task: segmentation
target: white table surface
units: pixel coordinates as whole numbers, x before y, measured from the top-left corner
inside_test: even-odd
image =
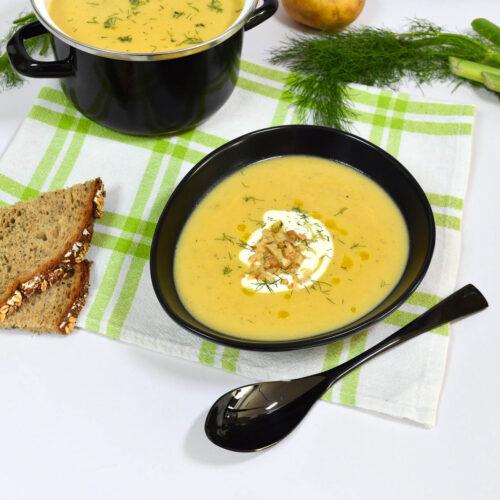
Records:
[[[486,92],[464,85],[451,95],[449,85],[424,87],[425,96],[477,105],[470,184],[463,217],[463,250],[458,285],[473,282],[491,302],[489,310],[453,325],[447,372],[441,399],[437,426],[431,431],[411,423],[320,401],[290,438],[262,453],[237,454],[214,447],[204,436],[203,425],[207,410],[219,395],[248,381],[240,376],[151,352],[82,330],[67,337],[0,332],[0,498],[74,499],[79,498],[264,499],[271,498],[500,499],[500,334],[498,326],[499,277],[498,264],[500,244],[498,187],[500,183],[500,102]],[[418,0],[369,0],[356,23],[400,28],[408,17],[419,16],[454,29],[465,29],[474,17],[486,17],[500,24],[499,0]],[[30,108],[42,82],[31,80],[18,90],[0,93],[0,153],[5,149]],[[266,58],[266,50],[298,27],[281,8],[275,17],[245,35],[243,56],[256,61]],[[27,1],[0,0],[0,36],[9,28],[7,22],[27,6]]]

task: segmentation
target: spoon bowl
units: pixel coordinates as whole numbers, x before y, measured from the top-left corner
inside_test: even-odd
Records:
[[[205,426],[205,430],[210,440],[219,446],[234,451],[257,451],[269,447],[290,433],[298,424],[316,401],[328,389],[328,381],[323,375],[319,374],[289,381],[267,382],[253,384],[241,387],[227,393],[217,400],[208,413]],[[242,426],[252,429],[250,433],[243,432]]]
[[[448,297],[401,329],[366,351],[338,366],[324,372],[293,380],[256,383],[240,387],[225,394],[216,401],[208,413],[205,424],[206,435],[215,444],[226,449],[240,452],[259,451],[276,443],[289,434],[302,420],[319,397],[323,394],[337,381],[351,371],[373,357],[420,334],[444,324],[481,310],[488,306],[486,299],[474,286],[469,284]]]

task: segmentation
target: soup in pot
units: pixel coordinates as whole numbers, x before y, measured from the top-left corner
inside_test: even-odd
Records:
[[[169,51],[183,48],[198,44],[218,36],[231,26],[240,14],[245,0],[178,0],[174,1],[162,0],[50,0],[49,13],[54,22],[69,36],[81,42],[99,48],[122,52],[149,53]]]

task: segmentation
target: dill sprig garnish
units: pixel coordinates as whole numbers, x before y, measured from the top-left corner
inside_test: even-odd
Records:
[[[279,278],[273,281],[267,281],[255,280],[256,288],[255,286],[255,291],[258,291],[265,287],[268,291],[272,293],[274,292],[271,287],[276,286],[280,283],[281,279]]]
[[[311,243],[318,241],[314,239],[308,240],[310,239],[307,239],[302,242],[305,246],[307,250],[310,250],[315,251],[312,248]]]
[[[228,266],[226,265],[223,269],[223,274],[226,275],[230,274],[232,271],[232,269]]]
[[[117,14],[113,14],[106,19],[103,24],[104,28],[109,29],[114,29],[116,26],[116,22],[119,20],[121,20],[118,16]]]
[[[25,81],[11,66],[6,52],[0,53],[0,90],[5,90],[20,86]],[[50,41],[49,34],[29,39],[24,42],[27,51],[31,55],[36,52],[40,55],[45,54],[49,47]],[[0,49],[3,49],[7,42],[19,28],[25,25],[37,20],[37,18],[33,12],[28,14],[20,14],[18,18],[13,21],[10,29],[4,38],[0,42]]]
[[[192,44],[190,45],[201,43],[203,42],[202,38],[200,37],[198,33],[192,34],[186,33],[184,36],[184,40],[183,40],[179,43],[176,45],[179,46],[185,44]]]
[[[330,293],[330,289],[332,285],[326,282],[318,280],[311,280],[312,284],[310,287],[312,289],[326,295]]]
[[[500,68],[500,46],[489,40],[497,40],[491,35],[488,40],[481,32],[472,36],[447,32],[427,20],[412,20],[406,33],[397,33],[385,29],[369,27],[353,28],[337,33],[324,33],[314,36],[301,36],[291,37],[280,46],[271,51],[271,62],[285,66],[291,73],[286,84],[286,90],[291,94],[302,121],[310,114],[314,123],[348,130],[351,121],[356,115],[349,97],[350,92],[348,85],[352,83],[398,89],[402,80],[409,79],[420,85],[437,81],[453,80],[459,82],[469,81],[473,85],[479,84],[458,77],[450,66],[450,57],[481,63],[496,68]]]
[[[223,232],[221,237],[219,238],[214,238],[215,240],[220,241],[226,241],[232,244],[235,244],[235,238],[229,235],[228,235],[224,232]]]
[[[317,227],[316,228],[315,230],[321,239],[325,240],[328,242],[330,241],[330,237],[328,235],[324,234],[323,235],[323,230],[320,225],[315,223],[316,224],[312,224]]]
[[[257,201],[264,201],[264,200],[257,198],[253,196],[246,196],[242,199],[246,202],[252,201],[254,204]]]
[[[222,13],[223,11],[223,9],[220,0],[211,0],[209,4],[207,4],[207,7],[217,13]]]
[[[253,252],[254,251],[253,247],[248,244],[248,243],[243,240],[240,239],[237,243],[238,246],[245,249]]]
[[[248,243],[241,239],[237,239],[234,237],[224,232],[223,232],[220,238],[213,238],[217,241],[220,241],[227,242],[250,251],[254,251],[254,249]]]
[[[299,207],[295,206],[291,208],[293,209],[292,210],[298,213],[300,218],[303,222],[309,223],[309,217],[307,213],[302,209]]]
[[[264,221],[251,218],[248,219],[253,222],[258,226],[262,228],[265,226],[265,222]]]

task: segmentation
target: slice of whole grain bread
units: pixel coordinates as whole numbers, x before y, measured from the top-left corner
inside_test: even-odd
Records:
[[[93,230],[93,220],[101,216],[105,193],[101,178],[93,180],[62,190],[40,194],[35,198],[20,202],[8,207],[0,209],[0,323],[22,305],[23,301],[37,291],[43,291],[63,277],[75,264],[82,261],[88,249]]]
[[[44,292],[35,294],[25,301],[22,308],[7,317],[0,327],[4,329],[21,329],[41,333],[45,332],[49,333],[58,332],[65,334],[71,333],[77,318],[84,305],[88,293],[89,281],[89,268],[91,263],[84,260],[68,271],[65,276]]]

